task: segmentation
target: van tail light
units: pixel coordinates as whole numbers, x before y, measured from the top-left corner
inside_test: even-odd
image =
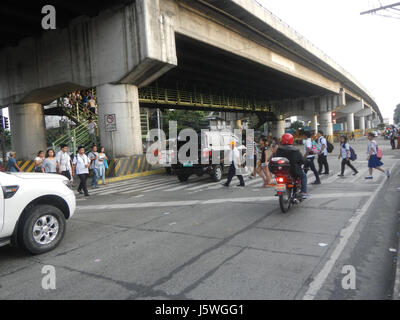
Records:
[[[212,156],[212,151],[209,151],[207,150],[202,152],[204,158],[208,158]]]
[[[19,188],[19,186],[15,185],[13,186],[6,186],[2,187],[3,191],[4,199],[8,199],[14,196],[18,190]]]

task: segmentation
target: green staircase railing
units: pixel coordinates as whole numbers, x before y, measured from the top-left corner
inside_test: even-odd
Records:
[[[62,110],[62,114],[66,116],[77,124],[72,129],[69,123],[65,133],[52,142],[52,146],[54,150],[58,150],[60,145],[67,144],[72,152],[76,152],[76,148],[81,145],[84,146],[86,151],[89,150],[91,143],[90,137],[88,131],[88,119],[91,117],[97,126],[96,131],[96,141],[99,141],[98,132],[98,115],[79,102],[73,102],[70,107],[64,103],[64,97],[62,97],[57,100],[57,107]],[[142,139],[146,139],[149,128],[149,116],[148,111],[140,112],[142,136]]]
[[[84,121],[79,125],[72,129],[67,129],[67,133],[63,135],[53,142],[52,146],[54,150],[58,150],[60,145],[64,144],[68,145],[72,152],[76,152],[78,146],[84,146],[86,151],[89,151],[91,142],[88,130],[88,121]],[[97,121],[93,121],[96,123],[97,125]]]

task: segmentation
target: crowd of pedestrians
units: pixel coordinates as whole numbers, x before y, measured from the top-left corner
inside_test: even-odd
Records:
[[[79,91],[74,91],[67,96],[63,98],[63,104],[69,108],[71,108],[77,105],[77,104],[81,105],[86,108],[86,110],[90,111],[91,113],[96,114],[97,112],[97,104],[95,96],[92,90],[81,91],[77,90]]]
[[[98,188],[98,182],[101,178],[103,185],[106,185],[105,175],[108,168],[108,159],[104,147],[100,147],[98,152],[96,145],[92,145],[91,151],[86,155],[84,146],[79,146],[75,155],[71,155],[68,151],[68,147],[66,144],[62,144],[59,151],[56,154],[53,149],[49,149],[45,152],[40,150],[34,160],[34,172],[41,173],[60,174],[66,177],[72,184],[74,177],[78,177],[80,181],[78,188],[78,192],[87,196],[89,195],[86,184],[91,170],[92,173],[91,188]],[[9,154],[8,165],[8,172],[23,172],[16,160],[16,152],[11,151]]]
[[[294,147],[289,143],[283,144],[283,135],[281,142],[276,138],[262,135],[257,142],[249,140],[246,141],[248,166],[255,168],[250,174],[250,179],[254,179],[259,175],[262,179],[264,188],[275,186],[272,175],[268,168],[268,164],[272,157],[279,156],[285,148],[293,149]],[[304,152],[301,165],[304,172],[299,172],[299,176],[304,182],[307,178],[307,173],[310,169],[316,178],[312,185],[321,185],[321,175],[329,175],[330,171],[328,159],[328,155],[333,152],[334,147],[324,136],[323,131],[319,130],[314,139],[312,133],[308,131],[303,132],[304,138],[303,142],[304,146]],[[350,141],[355,141],[354,134],[353,135],[340,137],[338,159],[341,160],[339,177],[343,177],[347,166],[353,171],[354,176],[360,173],[351,162],[357,160],[357,155],[354,150],[350,145]],[[383,169],[382,156],[382,151],[378,146],[375,140],[375,133],[368,133],[367,155],[369,174],[365,179],[373,179],[372,173],[374,169],[386,174],[389,179],[390,171]],[[238,150],[233,143],[230,158],[230,166],[227,180],[224,186],[229,186],[233,177],[237,175],[240,183],[238,186],[244,187],[245,185],[242,175],[235,172],[241,168],[240,161],[240,155]],[[315,159],[318,158],[318,169],[316,168]],[[302,193],[306,195],[305,186]]]

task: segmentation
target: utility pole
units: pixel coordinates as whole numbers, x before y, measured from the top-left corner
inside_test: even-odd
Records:
[[[389,5],[382,6],[378,8],[373,9],[363,12],[360,13],[360,15],[371,14],[375,13],[382,10],[393,9],[395,9],[395,7],[400,6],[400,2],[399,2]]]

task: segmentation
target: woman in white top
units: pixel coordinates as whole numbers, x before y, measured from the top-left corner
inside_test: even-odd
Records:
[[[353,171],[353,175],[357,175],[358,173],[357,169],[351,164],[350,159],[351,155],[350,146],[349,144],[346,136],[341,136],[340,139],[340,153],[338,159],[342,158],[341,169],[341,174],[337,175],[342,178],[344,175],[345,167],[346,165],[350,167]]]
[[[89,175],[90,160],[89,159],[84,152],[85,152],[85,150],[83,146],[79,146],[81,147],[78,147],[78,152],[74,158],[73,163],[73,175],[76,175],[75,174],[79,177],[80,181],[79,188],[78,186],[78,191],[81,195],[83,192],[85,196],[89,196],[89,195],[86,183],[87,178]]]
[[[108,159],[105,153],[105,149],[104,147],[100,147],[100,151],[98,154],[98,166],[99,174],[102,180],[102,184],[105,185],[106,185],[105,180],[105,171],[106,173],[105,163]]]
[[[374,140],[375,136],[375,134],[371,132],[368,134],[368,138],[369,142],[367,147],[368,161],[369,175],[364,179],[373,179],[372,173],[374,169],[378,170],[386,174],[389,179],[390,175],[389,170],[386,170],[386,171],[382,168],[383,164],[380,160],[377,155],[378,153],[378,147],[376,141]]]

